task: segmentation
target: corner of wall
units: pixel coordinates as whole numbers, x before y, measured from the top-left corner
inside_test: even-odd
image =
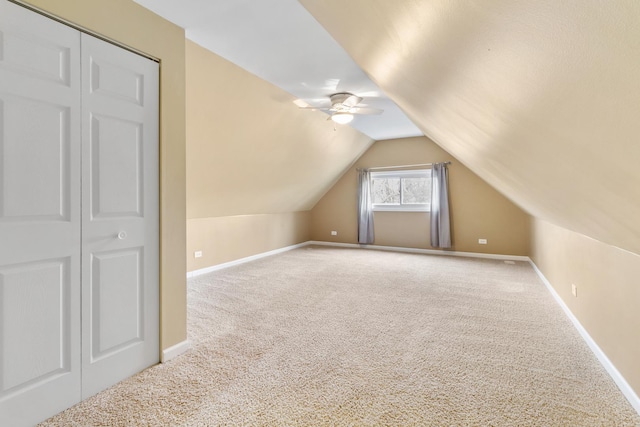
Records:
[[[187,224],[187,272],[202,269],[305,242],[310,240],[310,211],[302,211],[288,213],[244,215],[188,219]],[[194,257],[196,252],[200,252],[198,258]]]

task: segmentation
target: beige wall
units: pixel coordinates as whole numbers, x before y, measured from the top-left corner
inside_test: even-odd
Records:
[[[640,288],[639,284],[640,272],[640,256],[624,250],[597,241],[585,236],[540,220],[533,220],[532,225],[532,239],[531,258],[549,281],[571,311],[635,391],[640,396],[640,370],[637,365],[640,358]],[[577,298],[571,294],[571,284],[577,285]]]
[[[295,97],[192,42],[187,41],[186,53],[187,61],[187,219],[254,214],[295,212],[309,210],[355,159],[371,145],[373,141],[350,127],[338,126],[334,132],[333,122],[326,121],[327,116],[321,112],[299,109],[293,102]]]
[[[192,271],[309,240],[309,210],[324,193],[332,186],[353,161],[372,144],[372,140],[349,127],[334,127],[325,114],[297,108],[291,95],[188,40],[186,47],[187,105],[187,250],[188,270]],[[203,251],[203,258],[194,258],[194,251]]]
[[[495,254],[528,255],[529,237],[529,216],[487,184],[454,158],[426,137],[377,141],[317,204],[311,212],[311,236],[313,240],[357,243],[357,220],[356,211],[357,189],[357,168],[451,161],[449,168],[450,200],[454,250]],[[392,212],[376,212],[374,217],[375,229],[375,245],[382,245],[429,249],[429,215],[424,213]],[[488,245],[478,245],[478,238],[488,239]],[[332,230],[339,231],[337,236],[329,235]]]
[[[185,104],[184,92],[185,64],[184,31],[129,0],[100,1],[96,0],[28,0],[27,3],[84,28],[155,57],[161,61],[160,154],[161,230],[160,272],[161,300],[161,347],[165,349],[186,339],[186,268],[184,254],[186,244],[185,215]]]
[[[191,219],[187,221],[187,271],[192,271],[285,247],[304,242],[309,240],[309,225],[310,213],[306,211],[291,213],[255,215],[244,215]],[[202,258],[194,258],[194,251],[203,251]]]

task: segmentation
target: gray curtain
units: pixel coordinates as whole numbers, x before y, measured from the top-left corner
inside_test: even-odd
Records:
[[[371,194],[370,171],[362,169],[358,171],[358,242],[361,244],[372,244],[374,241],[374,236],[373,211]]]
[[[436,163],[432,165],[432,180],[431,211],[430,242],[432,247],[447,248],[451,247],[450,219],[449,208],[448,185],[448,169],[446,163]]]

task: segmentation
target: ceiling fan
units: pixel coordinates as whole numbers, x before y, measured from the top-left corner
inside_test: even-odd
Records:
[[[327,111],[330,115],[328,119],[340,124],[346,124],[351,122],[355,115],[373,115],[380,114],[384,111],[380,109],[366,107],[365,105],[359,106],[359,105],[363,98],[347,92],[340,92],[328,96],[331,104],[330,107],[315,107],[311,106],[301,107],[300,108],[306,109]]]

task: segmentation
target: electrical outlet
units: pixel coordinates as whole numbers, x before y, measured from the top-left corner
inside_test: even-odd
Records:
[[[478,242],[480,244],[486,245],[487,243],[487,239],[479,239]]]
[[[202,251],[195,251],[194,253],[194,257],[197,258],[201,258],[203,254]]]
[[[331,235],[333,236],[337,236],[338,232],[337,234],[337,231],[331,231]]]
[[[574,297],[577,297],[577,286],[575,284],[571,284],[571,290]]]

